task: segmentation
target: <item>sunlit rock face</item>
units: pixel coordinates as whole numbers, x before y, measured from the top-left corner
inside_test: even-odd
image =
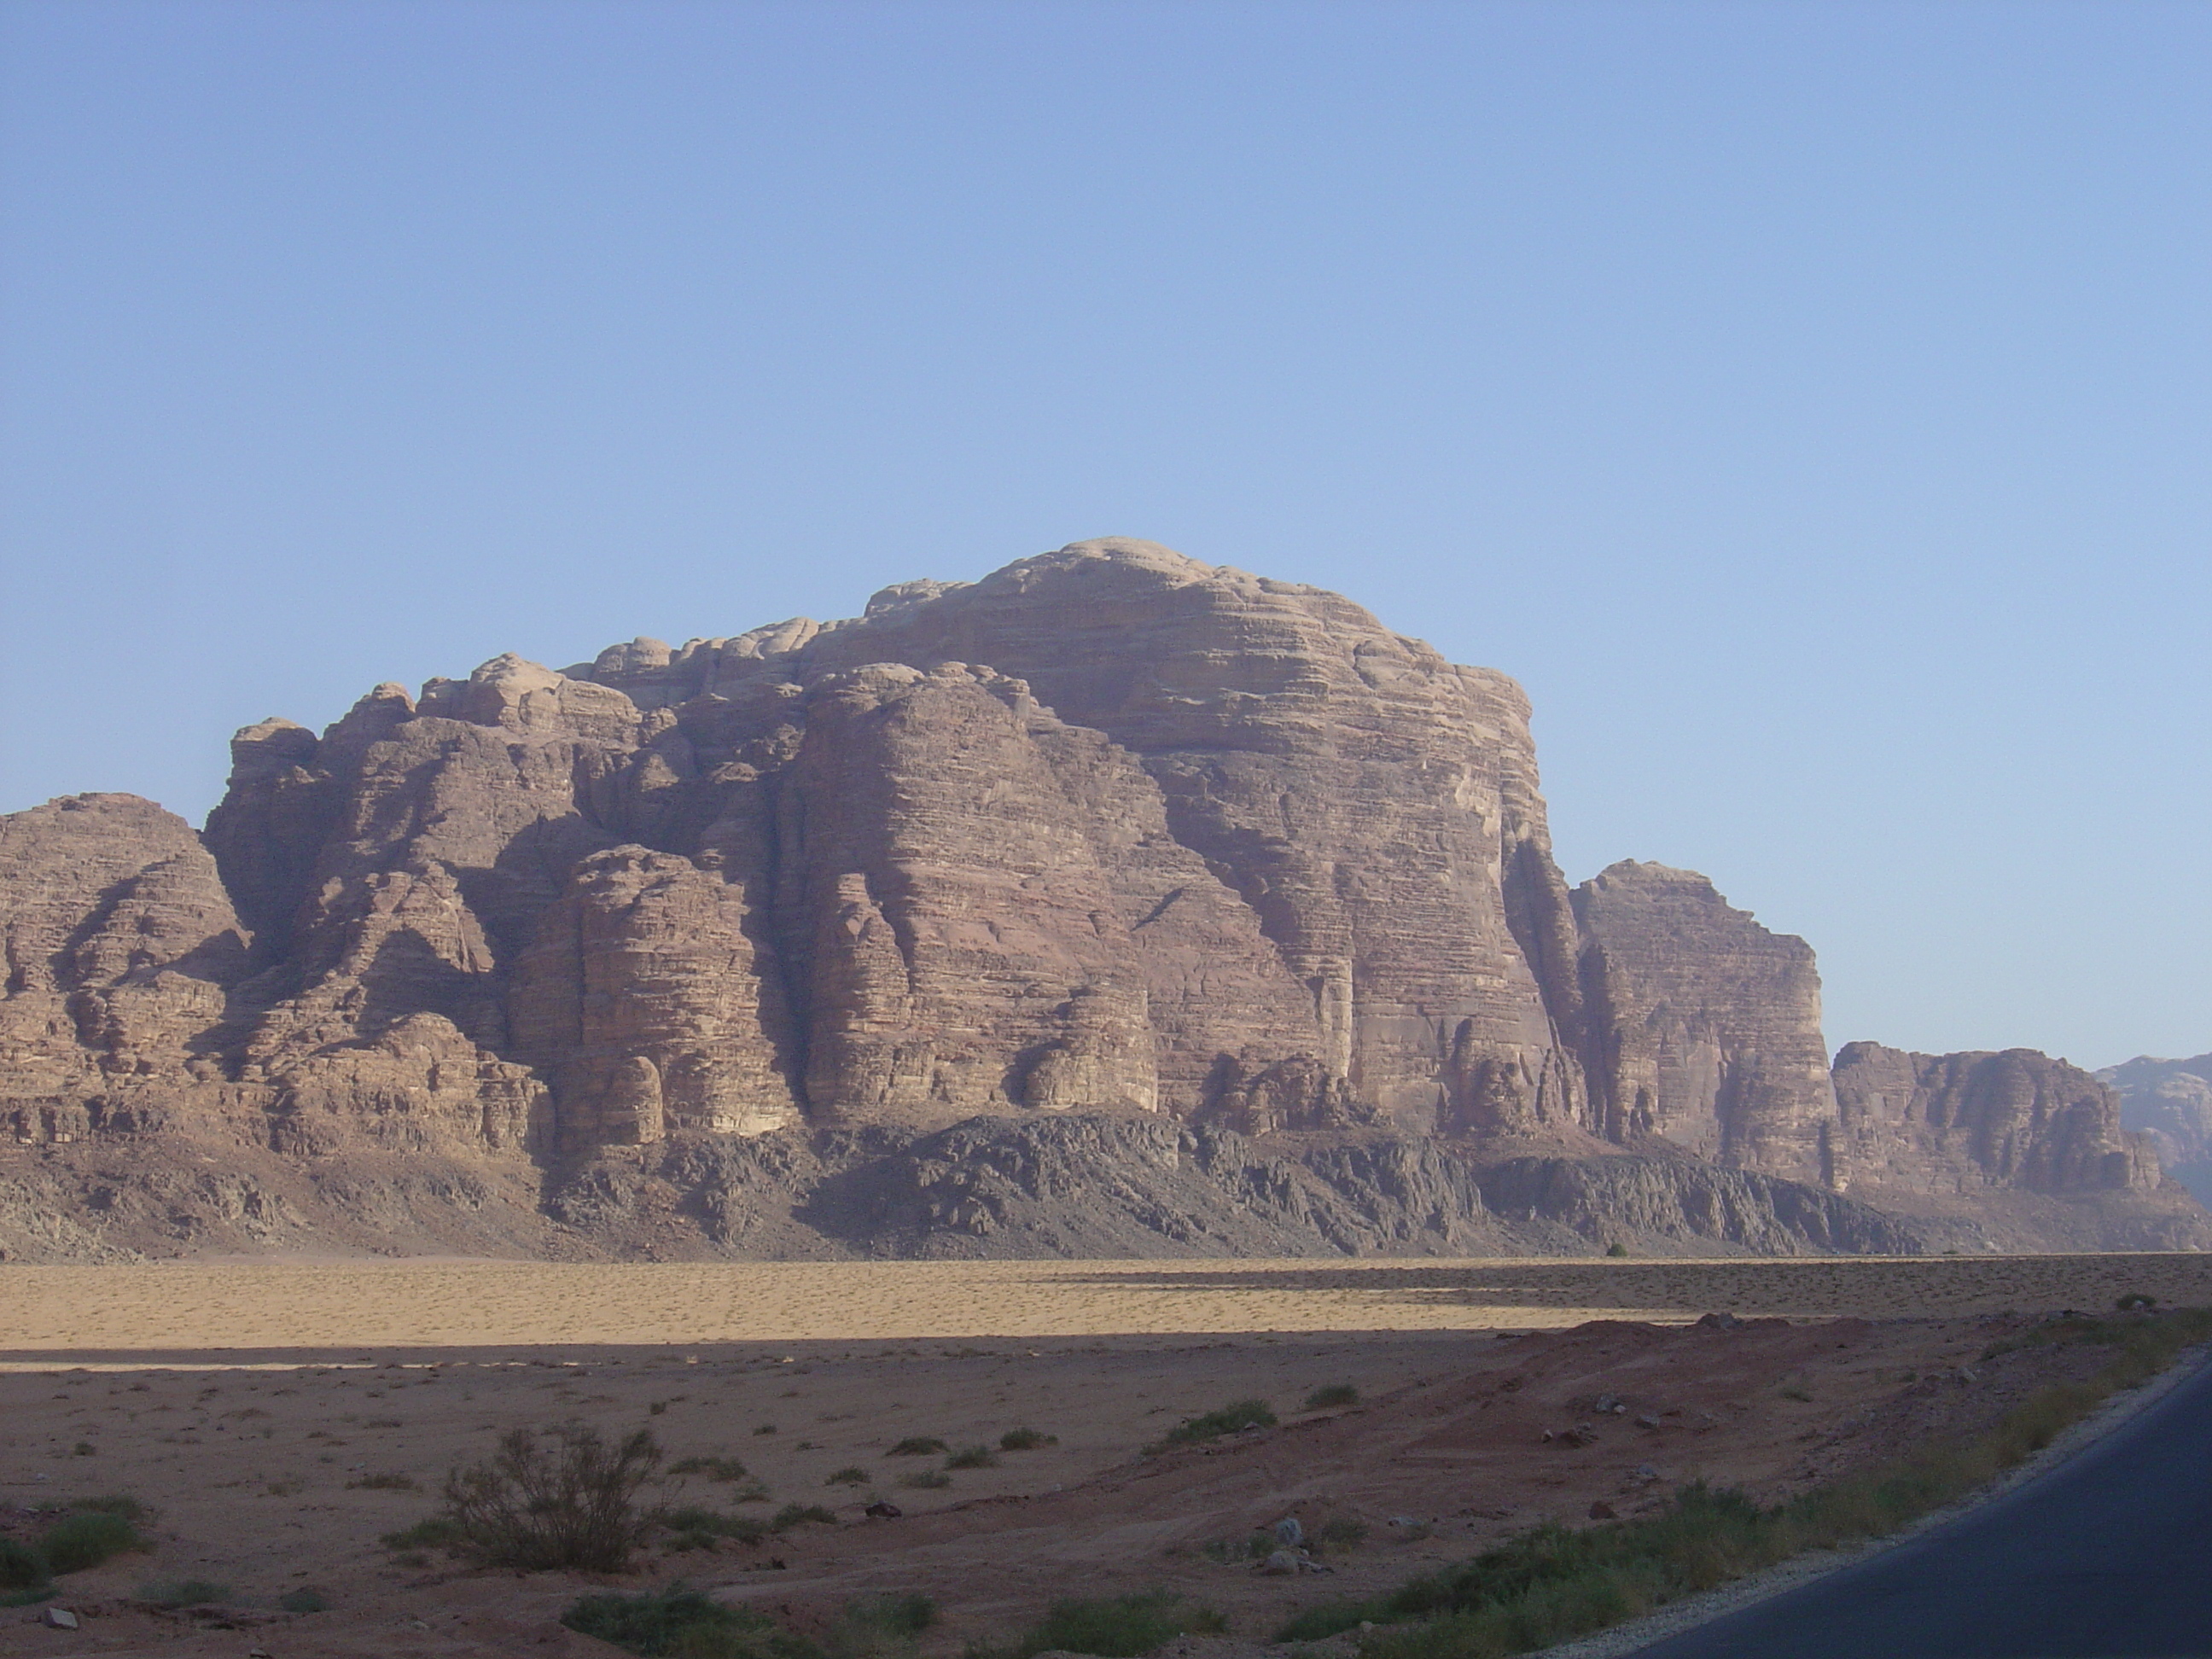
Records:
[[[1839,1191],[2148,1197],[2156,1160],[2055,1061],[1851,1051],[1831,1083],[1812,951],[1728,905],[1701,875],[1629,862],[1570,892],[1553,863],[1522,693],[1497,672],[1455,665],[1339,596],[1109,538],[1024,560],[974,583],[904,582],[847,622],[791,621],[675,646],[640,639],[561,671],[505,653],[463,678],[374,689],[323,732],[272,718],[236,734],[229,790],[202,834],[136,797],[79,796],[0,819],[0,1124],[33,1149],[130,1148],[101,1191],[161,1194],[184,1241],[265,1242],[301,1228],[381,1249],[482,1243],[517,1251],[811,1251],[912,1186],[892,1235],[853,1249],[920,1250],[933,1215],[980,1249],[1044,1249],[1050,1238],[1268,1241],[1270,1249],[1536,1248],[1602,1233],[1607,1203],[1657,1237],[1700,1228],[1742,1248],[1889,1248],[1906,1235],[1828,1201]],[[1036,1182],[1017,1225],[981,1226],[993,1183]],[[1258,1232],[1193,1216],[1263,1197],[1284,1212]],[[189,1158],[235,1169],[219,1192],[153,1173]],[[1482,1218],[1487,1194],[1540,1230],[1509,1238]],[[1118,1221],[1053,1227],[1110,1189]]]

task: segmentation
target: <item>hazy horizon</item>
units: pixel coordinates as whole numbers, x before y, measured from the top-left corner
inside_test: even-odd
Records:
[[[726,635],[789,616],[848,617],[890,582],[974,577],[1065,542],[1118,533],[1345,594],[1453,659],[1508,672],[1528,687],[1559,862],[1577,882],[1621,857],[1681,865],[1820,954],[1831,1047],[1864,1038],[1927,1051],[2033,1046],[2093,1066],[2212,1050],[2212,873],[2203,855],[2212,700],[2200,625],[2212,596],[2212,337],[2204,297],[2212,264],[2212,11],[2182,4],[1148,4],[231,3],[9,0],[0,15],[0,812],[84,790],[129,790],[199,820],[219,792],[231,730],[271,714],[321,727],[374,683],[459,674],[507,649],[558,667],[623,639]]]

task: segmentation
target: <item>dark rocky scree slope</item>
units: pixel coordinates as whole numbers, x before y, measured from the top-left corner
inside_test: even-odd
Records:
[[[0,1253],[11,1260],[299,1248],[574,1256],[1113,1255],[1733,1249],[1781,1251],[2212,1244],[2212,1226],[2094,1079],[2033,1052],[1923,1057],[1857,1043],[1827,1066],[1812,951],[1728,906],[1702,876],[1632,861],[1570,891],[1552,860],[1522,694],[1500,673],[1454,665],[1334,595],[1118,540],[1076,544],[965,585],[915,582],[878,593],[857,621],[785,623],[675,648],[642,639],[558,673],[508,655],[415,697],[381,685],[322,734],[275,719],[238,733],[229,791],[203,833],[135,796],[79,795],[0,819]]]

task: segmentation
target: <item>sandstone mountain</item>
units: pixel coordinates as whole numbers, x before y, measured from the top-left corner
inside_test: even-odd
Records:
[[[2139,1133],[2148,1142],[2169,1172],[2202,1201],[2212,1201],[2212,1053],[2178,1060],[2142,1056],[2095,1074],[2120,1097],[2123,1126]]]
[[[272,718],[237,734],[229,790],[202,834],[135,797],[77,796],[0,819],[0,1115],[16,1146],[0,1169],[0,1249],[13,1256],[305,1245],[566,1254],[1291,1253],[1590,1249],[1894,1249],[2002,1243],[2212,1243],[2212,1228],[2094,1080],[2038,1055],[1911,1057],[1858,1044],[1830,1078],[1811,950],[1729,907],[1699,875],[1627,862],[1571,892],[1553,860],[1523,695],[1502,674],[1455,665],[1338,596],[1109,539],[1025,560],[973,584],[906,583],[848,623],[790,622],[675,647],[641,639],[558,672],[510,655],[420,693],[380,685],[322,733]]]

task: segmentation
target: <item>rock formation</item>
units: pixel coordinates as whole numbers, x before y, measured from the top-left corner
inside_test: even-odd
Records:
[[[1701,874],[1625,860],[1576,889],[1572,904],[1584,939],[1583,975],[1589,1010],[1590,1073],[1608,1139],[1656,1137],[1715,1162],[1826,1185],[1836,1182],[1829,1136],[1837,1115],[1821,1030],[1820,983],[1811,949],[1797,938],[1768,933],[1747,913],[1732,908]]]
[[[0,1250],[69,1255],[317,1236],[373,1249],[475,1247],[555,1253],[1578,1249],[1628,1236],[1651,1248],[1894,1249],[1950,1236],[1939,1205],[1906,1227],[1838,1196],[1843,1189],[2136,1200],[2157,1238],[2187,1231],[2148,1157],[2054,1074],[2021,1105],[2012,1084],[1932,1083],[1929,1103],[1890,1111],[1891,1080],[1842,1104],[1826,1069],[1812,952],[1729,907],[1701,876],[1631,862],[1570,893],[1552,858],[1522,694],[1498,673],[1456,666],[1334,595],[1112,539],[1025,560],[973,584],[905,583],[847,623],[795,621],[675,647],[642,639],[559,672],[507,654],[420,693],[380,685],[321,734],[273,719],[237,734],[230,787],[204,835],[132,797],[80,796],[0,820],[0,918],[10,975],[0,1006],[0,1110],[19,1151],[0,1170]],[[221,1192],[178,1183],[185,1148],[228,1171]],[[107,1231],[44,1209],[108,1192]]]
[[[2169,1172],[2202,1201],[2212,1199],[2212,1054],[2178,1060],[2142,1056],[2094,1074],[2120,1097],[2122,1127],[2144,1136]]]

